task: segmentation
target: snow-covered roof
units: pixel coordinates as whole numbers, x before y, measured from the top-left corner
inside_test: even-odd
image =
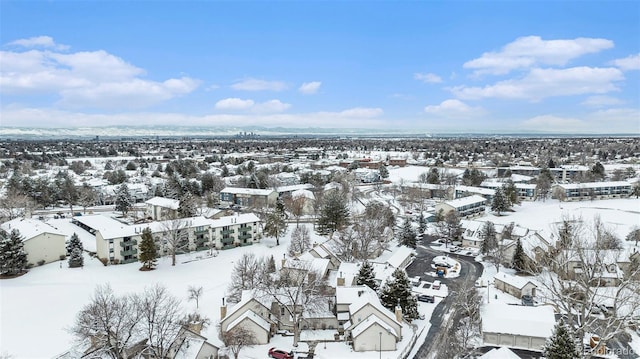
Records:
[[[461,185],[462,186],[457,186],[456,185],[455,190],[461,192],[465,192],[481,194],[481,195],[494,196],[495,194],[495,190],[493,189],[478,187],[469,186],[465,186]]]
[[[227,193],[238,194],[251,195],[268,196],[275,192],[275,190],[271,189],[256,189],[250,188],[230,187],[226,187],[219,193]]]
[[[186,337],[176,354],[174,359],[198,359],[198,354],[202,348],[202,347],[206,341],[203,337]]]
[[[355,338],[357,337],[370,327],[375,324],[377,324],[386,330],[388,333],[397,337],[394,329],[389,325],[377,316],[372,314],[362,321],[356,324],[351,331],[352,336]]]
[[[483,333],[493,333],[510,334],[542,338],[547,338],[552,335],[555,323],[554,309],[550,306],[533,306],[511,305],[503,303],[488,303],[481,308]]]
[[[153,197],[145,202],[145,203],[153,206],[157,206],[174,210],[177,210],[179,207],[179,200],[169,198],[161,197]]]
[[[473,195],[471,196],[465,197],[447,201],[443,202],[453,207],[454,208],[458,208],[469,205],[486,202],[486,199],[484,197],[477,195]]]
[[[506,347],[501,347],[499,348],[495,348],[477,358],[480,359],[522,359],[512,351]]]
[[[499,280],[516,288],[521,289],[525,287],[529,283],[530,283],[537,287],[535,283],[530,280],[526,278],[511,275],[506,273],[500,272],[495,275],[494,278],[495,280]]]
[[[413,255],[414,250],[410,248],[405,246],[401,246],[395,251],[394,251],[392,256],[388,258],[386,262],[395,268],[399,268],[404,263],[405,263],[407,259]]]
[[[54,227],[42,221],[30,218],[17,218],[10,221],[1,224],[0,227],[9,233],[14,229],[18,230],[24,241],[28,240],[37,236],[44,233],[47,233],[64,236],[64,234],[60,231]]]
[[[569,189],[581,189],[592,188],[615,187],[631,187],[631,183],[624,181],[613,181],[609,182],[593,182],[583,183],[561,184],[557,185],[566,190]]]
[[[373,301],[378,300],[378,296],[372,289],[367,286],[364,285],[354,286],[336,287],[336,304],[350,304],[356,302],[359,298],[363,298],[366,301]]]
[[[262,328],[269,332],[270,326],[269,322],[251,310],[247,310],[237,318],[230,323],[227,327],[227,330],[231,330],[238,325],[244,320],[247,319],[252,321]]]
[[[310,190],[304,189],[299,189],[301,190],[296,190],[292,192],[291,197],[294,199],[301,198],[305,198],[313,200],[315,200],[315,198],[314,194]]]
[[[284,264],[284,268],[299,269],[308,269],[314,272],[317,272],[323,275],[327,273],[330,262],[329,259],[313,257],[310,253],[306,252],[302,254],[302,255],[295,259],[287,259]]]
[[[211,226],[214,228],[219,228],[224,226],[228,226],[234,224],[247,224],[255,222],[260,222],[259,218],[256,214],[252,213],[245,213],[241,214],[221,217],[217,219],[213,219],[209,220],[212,221]]]
[[[288,192],[292,192],[300,190],[308,190],[313,188],[313,185],[312,185],[308,183],[304,183],[306,184],[301,184],[282,186],[278,186],[276,190],[280,193]]]

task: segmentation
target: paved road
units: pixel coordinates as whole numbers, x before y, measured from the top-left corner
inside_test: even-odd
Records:
[[[470,278],[474,281],[478,279],[482,273],[483,269],[482,265],[469,257],[455,254],[448,255],[461,263],[460,277],[452,279],[442,278],[441,282],[447,285],[449,289],[449,296],[440,302],[434,310],[430,320],[431,326],[424,342],[419,349],[414,357],[415,359],[430,358],[438,358],[434,344],[438,343],[443,340],[447,340],[448,329],[452,324],[455,314],[451,304],[454,303],[458,288],[465,279]],[[425,272],[433,272],[431,264],[434,257],[442,255],[442,252],[436,251],[428,247],[431,241],[435,240],[435,237],[426,236],[421,245],[419,245],[417,250],[418,254],[413,263],[407,268],[407,272],[410,277],[417,276],[425,277]]]

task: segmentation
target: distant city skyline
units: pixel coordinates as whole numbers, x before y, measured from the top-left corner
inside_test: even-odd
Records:
[[[538,132],[577,134],[602,133],[640,134],[640,3],[634,1],[484,2],[283,2],[269,1],[247,2],[88,2],[0,1],[0,130],[4,127],[192,126],[232,127],[349,128],[437,133],[515,133]]]

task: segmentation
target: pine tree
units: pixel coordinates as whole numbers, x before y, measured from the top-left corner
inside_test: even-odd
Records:
[[[318,219],[317,232],[322,235],[330,234],[348,225],[348,219],[350,214],[347,205],[346,197],[341,193],[336,191],[324,196],[322,206],[320,210],[320,214]]]
[[[275,260],[273,255],[271,255],[268,259],[266,265],[266,272],[269,273],[275,273],[276,271],[276,265]]]
[[[518,238],[515,251],[513,257],[512,264],[514,269],[518,271],[525,271],[526,259],[525,255],[521,242],[522,241]]]
[[[410,321],[419,317],[417,306],[417,299],[411,292],[411,285],[404,270],[398,268],[393,273],[391,278],[387,280],[380,295],[380,299],[383,305],[394,312],[396,305],[399,304],[402,309],[404,318]]]
[[[83,258],[82,251],[79,247],[74,247],[71,251],[68,261],[69,268],[73,268],[82,267],[84,262]]]
[[[157,248],[154,241],[150,228],[147,227],[143,230],[139,247],[140,252],[138,256],[139,261],[143,263],[143,269],[150,270],[156,265],[156,259],[158,256]]]
[[[24,251],[23,239],[20,233],[17,229],[13,229],[9,235],[4,231],[0,231],[0,257],[1,275],[14,275],[22,273],[26,271],[28,263],[27,262],[27,255]]]
[[[365,285],[376,291],[378,290],[378,285],[375,279],[375,275],[373,267],[368,261],[364,261],[362,264],[356,277],[356,285]]]
[[[480,238],[484,240],[483,241],[481,247],[481,252],[486,255],[498,246],[496,235],[495,225],[491,221],[487,221],[483,226],[479,234]]]
[[[388,178],[389,176],[389,172],[385,165],[381,165],[379,169],[379,174],[382,179]]]
[[[426,223],[426,219],[423,212],[421,211],[418,219],[419,223],[419,225],[418,229],[420,234],[423,234],[425,231],[427,226]]]
[[[498,213],[496,214],[500,217],[501,212],[506,211],[508,208],[508,204],[504,194],[502,188],[497,188],[494,195],[491,206],[491,210]]]
[[[507,207],[509,208],[513,206],[514,205],[519,203],[518,192],[514,182],[511,179],[507,180],[503,186],[503,193],[507,202]]]
[[[406,218],[401,231],[400,236],[400,244],[404,245],[411,248],[416,248],[417,243],[416,240],[416,235],[415,231],[412,226],[410,219]]]
[[[578,359],[582,357],[575,340],[570,330],[562,319],[555,325],[554,332],[545,345],[543,349],[543,355],[548,359]]]
[[[287,225],[286,221],[287,215],[285,210],[284,204],[279,198],[273,211],[267,214],[264,228],[263,233],[268,236],[275,237],[276,239],[276,245],[279,245],[279,239],[286,234],[287,229]]]
[[[129,192],[128,185],[125,183],[119,186],[116,192],[115,207],[115,211],[121,211],[123,216],[126,216],[129,210],[131,209],[133,201]]]
[[[84,249],[82,243],[79,238],[77,234],[77,233],[74,232],[69,241],[67,244],[66,249],[67,255],[71,255],[74,249],[78,248],[79,249],[81,253]]]

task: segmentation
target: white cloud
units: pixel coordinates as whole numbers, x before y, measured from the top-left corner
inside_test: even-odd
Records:
[[[19,46],[27,48],[41,47],[48,48],[53,48],[57,50],[67,50],[70,46],[60,44],[56,44],[53,38],[49,36],[36,36],[38,37],[33,37],[25,39],[21,39],[13,41],[8,44],[9,45]]]
[[[634,70],[640,70],[640,53],[638,54],[629,56],[624,58],[618,59],[611,61],[611,64],[623,70],[623,71]]]
[[[217,102],[215,105],[215,109],[225,111],[229,111],[242,110],[249,111],[256,113],[276,113],[286,111],[292,104],[284,103],[278,99],[274,99],[260,103],[257,103],[250,99],[231,98],[227,98]]]
[[[262,103],[256,104],[253,110],[260,113],[272,113],[283,112],[290,108],[291,104],[281,102],[280,100],[274,99]]]
[[[476,116],[484,113],[485,111],[480,107],[472,107],[459,100],[455,99],[449,99],[444,101],[443,101],[438,105],[430,105],[425,107],[424,110],[427,113],[434,115],[446,117],[451,116]]]
[[[235,83],[230,87],[236,90],[253,91],[282,91],[287,89],[288,87],[284,82],[278,81],[268,81],[252,78],[248,78],[241,81]]]
[[[305,128],[309,127],[352,128],[388,128],[389,124],[388,120],[374,117],[383,113],[382,109],[368,109],[358,108],[335,112],[329,111],[291,114],[285,113],[255,113],[251,111],[241,114],[213,114],[200,116],[177,113],[139,112],[126,112],[110,114],[101,114],[65,111],[53,109],[18,108],[5,106],[0,113],[0,122],[5,126],[23,126],[27,122],[30,126],[55,127],[74,127],[126,125],[144,126],[157,125],[204,126],[224,126],[235,127],[240,126],[291,127]]]
[[[301,85],[298,89],[298,91],[304,94],[316,94],[319,89],[322,83],[318,81],[315,81],[311,82],[306,82]]]
[[[242,110],[250,108],[254,106],[254,101],[250,99],[243,100],[239,98],[228,98],[217,101],[214,107],[219,110]]]
[[[624,103],[624,101],[614,97],[603,95],[599,95],[595,96],[590,96],[580,104],[590,107],[605,107],[615,105],[619,105]]]
[[[377,117],[383,114],[385,112],[380,108],[367,108],[357,107],[338,112],[339,116],[347,118],[370,118]]]
[[[466,99],[496,98],[517,99],[524,99],[536,101],[549,97],[588,94],[602,94],[619,90],[614,83],[625,79],[620,69],[612,68],[574,67],[564,69],[533,69],[524,77],[519,79],[500,81],[495,84],[482,87],[475,87],[459,86],[450,88],[451,92],[459,98]]]
[[[435,74],[431,73],[425,73],[427,74],[421,73],[414,73],[414,79],[421,81],[425,83],[441,83],[442,81],[441,77]]]
[[[107,108],[111,109],[142,108],[193,92],[199,85],[199,81],[188,77],[172,78],[162,81],[154,81],[140,78],[146,71],[127,62],[121,58],[102,50],[87,52],[63,53],[51,50],[29,50],[24,52],[10,51],[0,51],[0,91],[4,94],[39,95],[57,95],[59,99],[58,105],[76,108]],[[31,42],[48,43],[46,39]]]
[[[550,132],[556,131],[561,132],[578,132],[584,129],[586,122],[574,118],[564,117],[560,117],[552,115],[543,115],[531,118],[522,122],[523,127],[529,130],[535,131]]]
[[[573,59],[589,53],[596,53],[614,46],[613,41],[599,38],[581,38],[558,40],[544,40],[538,36],[519,37],[514,41],[506,45],[499,52],[486,52],[480,57],[467,62],[462,67],[475,70],[475,74],[506,74],[517,69],[525,69],[536,66],[547,65],[563,66]]]

